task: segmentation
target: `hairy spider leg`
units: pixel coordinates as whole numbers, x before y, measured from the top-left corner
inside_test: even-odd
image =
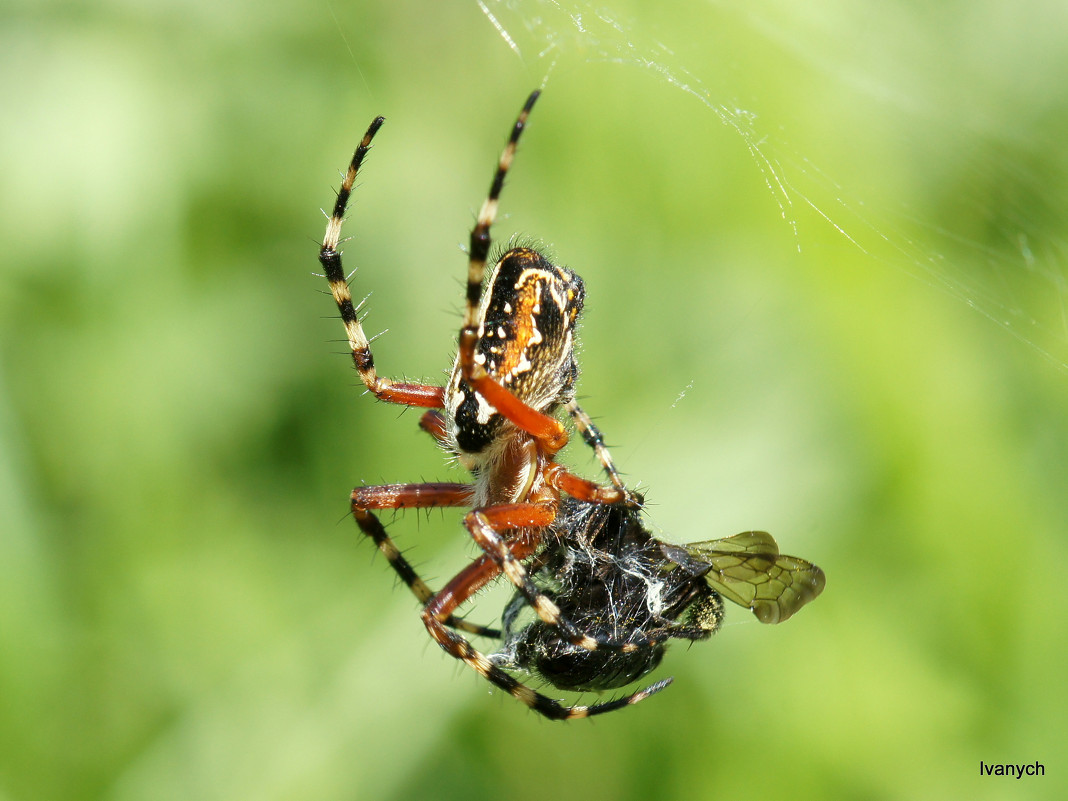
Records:
[[[459,357],[464,381],[502,415],[536,439],[547,454],[553,455],[567,443],[567,434],[559,421],[530,407],[491,377],[481,365],[476,364],[475,353],[479,337],[479,314],[486,263],[492,241],[490,231],[498,210],[500,193],[506,176],[513,162],[519,140],[526,126],[527,119],[541,92],[536,90],[530,94],[513,127],[508,141],[501,154],[489,192],[481,208],[470,236],[465,312],[459,339]]]
[[[524,130],[531,111],[541,92],[535,89],[528,97],[514,125],[507,143],[498,161],[498,166],[487,197],[481,208],[475,225],[470,235],[469,256],[464,327],[477,331],[479,309],[486,263],[491,244],[490,229],[496,217],[500,195],[506,175],[512,164],[520,137]]]
[[[566,404],[566,408],[585,443],[593,450],[610,480],[615,487],[621,490],[625,489],[622,479],[612,459],[601,432],[590,417],[579,405],[576,401],[572,400]]]
[[[397,484],[355,488],[352,493],[352,513],[361,531],[371,539],[401,580],[424,606],[436,595],[417,573],[390,537],[379,519],[369,509],[440,508],[469,506],[471,486],[463,484],[436,483],[432,484]],[[496,639],[501,636],[500,630],[469,622],[459,617],[452,616],[442,622],[446,625],[480,636]]]
[[[368,340],[362,328],[343,267],[339,245],[341,229],[348,200],[361,165],[371,146],[372,139],[385,121],[381,115],[373,121],[355,151],[338,193],[332,214],[328,222],[319,257],[346,330],[354,364],[364,384],[379,400],[418,407],[439,407],[443,406],[444,388],[439,386],[395,381],[378,375]]]
[[[430,409],[421,416],[419,423],[421,429],[432,436],[437,441],[439,445],[446,446],[448,442],[447,424],[443,414],[438,409]]]
[[[501,572],[523,593],[531,606],[543,621],[559,629],[564,639],[587,650],[603,649],[630,652],[656,643],[664,638],[659,635],[638,637],[624,642],[587,635],[560,613],[559,608],[535,586],[522,562],[540,546],[543,532],[555,519],[555,509],[544,504],[523,503],[472,510],[465,517],[463,522],[484,553],[474,564],[483,564],[485,580],[470,592],[474,592]],[[470,505],[471,485],[452,483],[428,483],[424,484],[393,484],[354,488],[351,498],[352,513],[361,531],[372,540],[402,581],[427,608],[442,603],[441,594],[433,592],[405,558],[372,510],[423,508],[454,508]],[[451,617],[443,623],[479,636],[500,637],[500,631]],[[520,532],[507,539],[503,538],[497,531]]]

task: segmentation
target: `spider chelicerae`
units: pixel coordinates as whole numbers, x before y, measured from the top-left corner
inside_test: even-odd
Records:
[[[611,701],[587,706],[568,706],[530,688],[507,671],[514,668],[535,674],[561,689],[609,689],[636,680],[657,666],[666,639],[703,639],[717,629],[723,610],[719,595],[727,579],[755,589],[729,598],[754,601],[759,583],[771,588],[769,601],[783,619],[822,590],[822,572],[805,562],[781,563],[772,540],[728,550],[730,557],[710,546],[665,546],[649,534],[640,523],[641,496],[625,487],[597,428],[576,401],[575,331],[586,293],[580,277],[529,247],[511,247],[499,257],[484,288],[484,276],[500,192],[538,92],[530,94],[512,130],[470,237],[465,310],[451,375],[445,386],[395,381],[379,375],[351,295],[338,248],[344,214],[357,174],[384,119],[375,118],[354,153],[328,223],[319,257],[344,324],[355,367],[367,389],[382,401],[427,409],[419,424],[472,475],[473,483],[416,483],[357,487],[351,494],[352,516],[423,605],[422,620],[433,639],[448,653],[543,716],[558,720],[586,717],[634,704],[667,686],[669,678]],[[483,553],[434,593],[400,553],[374,512],[435,506],[469,508],[462,522]],[[470,623],[456,614],[460,606],[503,573],[517,593],[504,614],[505,629],[498,653],[488,657],[473,646],[463,633],[501,639],[502,632]],[[555,459],[570,437],[555,414],[563,407],[609,477],[606,485],[579,477]],[[532,610],[534,622],[523,622],[522,607]]]

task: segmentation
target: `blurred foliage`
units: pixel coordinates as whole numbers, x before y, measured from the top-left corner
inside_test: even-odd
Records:
[[[0,699],[0,799],[559,798],[1061,798],[1068,601],[1058,588],[1066,558],[1068,443],[1066,154],[1068,21],[1063,3],[1046,2],[661,4],[483,3],[512,40],[502,37],[477,2],[8,2],[0,13],[0,188]],[[356,193],[346,255],[358,297],[372,292],[367,323],[383,373],[435,379],[448,367],[461,304],[462,244],[520,102],[549,76],[504,197],[497,237],[536,236],[588,281],[581,392],[628,474],[649,491],[651,524],[679,542],[762,528],[827,571],[828,591],[783,628],[763,627],[735,608],[715,642],[674,648],[657,674],[677,677],[671,689],[637,708],[575,725],[544,723],[430,646],[412,600],[345,518],[348,489],[360,481],[459,480],[408,414],[362,397],[314,256],[339,170],[372,116],[388,116]],[[454,515],[408,515],[390,529],[437,584],[474,554]],[[978,762],[1044,762],[1045,778],[979,778]],[[720,121],[722,109],[751,111],[752,139]],[[500,591],[471,614],[487,623],[501,610]],[[566,459],[592,476],[594,461],[573,446]]]

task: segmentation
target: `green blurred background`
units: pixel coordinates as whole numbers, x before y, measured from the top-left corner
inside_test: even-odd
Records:
[[[1066,477],[1068,473],[1068,99],[1068,12],[1062,2],[717,3],[453,2],[6,2],[0,27],[0,240],[0,799],[780,798],[1055,798],[1065,793]],[[416,426],[417,417],[363,397],[314,257],[341,168],[373,115],[389,118],[362,177],[346,231],[356,296],[372,293],[367,323],[383,373],[438,380],[449,364],[460,310],[466,236],[508,129],[527,92],[545,83],[494,231],[538,238],[588,282],[580,390],[624,470],[649,493],[651,525],[678,542],[762,528],[828,573],[825,595],[784,627],[765,627],[737,608],[713,642],[674,648],[657,674],[677,681],[657,699],[598,720],[562,725],[542,721],[431,646],[415,603],[345,517],[348,492],[358,482],[461,479]],[[474,554],[455,513],[399,516],[390,529],[428,577],[440,584]],[[979,762],[1044,762],[1044,778],[980,778]],[[490,623],[504,602],[498,589],[471,616]],[[564,458],[591,476],[597,467],[580,446]]]

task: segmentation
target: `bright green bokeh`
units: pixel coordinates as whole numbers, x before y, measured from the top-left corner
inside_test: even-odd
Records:
[[[484,2],[516,45],[512,50],[476,3],[11,3],[0,14],[0,187],[0,799],[814,798],[1051,798],[1063,796],[1068,604],[1061,586],[1066,558],[1068,450],[1068,148],[1068,18],[1062,3],[672,3],[595,6],[576,4]],[[382,373],[440,380],[458,327],[465,240],[511,120],[549,74],[503,199],[497,237],[535,237],[587,280],[580,392],[628,475],[648,491],[651,524],[678,542],[760,528],[827,571],[826,594],[782,628],[764,627],[737,608],[713,643],[674,648],[657,674],[677,679],[659,698],[593,722],[551,725],[504,697],[430,645],[411,599],[345,516],[348,490],[360,481],[461,480],[408,414],[363,398],[314,257],[338,173],[373,115],[388,117],[355,194],[345,255],[357,297],[373,292],[367,322]],[[436,585],[474,554],[452,514],[399,516],[390,529]],[[979,778],[979,762],[1044,762],[1045,778]],[[719,106],[754,114],[749,141],[717,116]],[[503,603],[499,592],[471,615],[489,623]],[[565,458],[590,476],[596,464],[575,446]]]

